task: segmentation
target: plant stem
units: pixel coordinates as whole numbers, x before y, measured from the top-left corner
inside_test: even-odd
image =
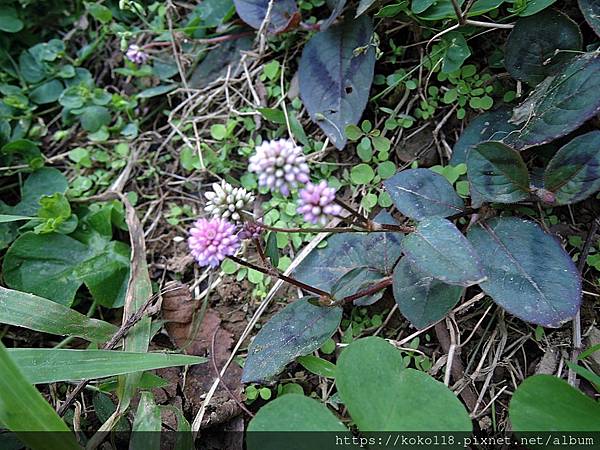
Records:
[[[311,286],[293,278],[287,276],[281,273],[277,270],[272,268],[270,269],[261,267],[247,261],[241,259],[234,256],[228,256],[228,258],[237,263],[241,265],[257,271],[269,276],[273,276],[278,278],[302,289],[317,295],[322,298],[331,298],[330,294],[324,291],[317,288]]]
[[[346,303],[350,303],[358,299],[378,292],[390,286],[393,282],[392,277],[387,277],[378,282],[370,287],[364,290],[351,295],[345,297],[339,300],[334,302],[334,305],[341,305]]]
[[[366,218],[362,215],[356,210],[341,200],[337,198],[334,198],[334,202],[343,208],[347,211],[351,213],[351,215],[364,224],[367,225],[367,229],[371,221],[367,218]]]

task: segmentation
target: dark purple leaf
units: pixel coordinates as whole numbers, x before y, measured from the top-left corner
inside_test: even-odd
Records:
[[[299,24],[301,17],[295,0],[274,0],[267,28],[268,32],[274,34],[280,33],[294,28]],[[268,10],[269,0],[234,0],[235,7],[238,14],[242,20],[255,29],[259,29],[265,19]]]

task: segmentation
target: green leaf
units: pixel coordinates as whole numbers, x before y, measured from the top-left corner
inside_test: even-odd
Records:
[[[39,172],[44,174],[48,174],[52,171],[57,175],[52,178],[61,177],[66,181],[66,178],[56,169],[45,168],[39,169],[44,163],[38,145],[28,139],[17,139],[6,144],[0,149],[0,153],[7,157],[4,163],[12,164],[19,160],[25,161],[29,166],[38,170],[34,173]]]
[[[350,177],[353,183],[361,185],[365,185],[370,183],[374,179],[375,173],[371,167],[368,164],[362,163],[355,166],[351,169]]]
[[[562,69],[556,76],[549,78],[537,86],[526,101],[516,109],[513,115],[513,122],[521,126],[518,132],[511,133],[503,141],[518,150],[546,143],[571,132],[600,111],[600,79],[597,75],[600,68],[600,53],[589,52],[575,58]]]
[[[51,80],[39,86],[32,91],[31,90],[30,97],[31,101],[38,104],[45,104],[52,103],[58,100],[64,89],[63,84],[58,80]]]
[[[112,13],[110,9],[103,5],[96,3],[86,3],[85,5],[90,14],[97,20],[104,24],[109,23],[112,19]]]
[[[486,223],[481,222],[468,233],[468,238],[478,252],[488,279],[480,283],[480,287],[499,305],[522,320],[547,327],[557,328],[573,317],[580,307],[582,294],[580,276],[570,256],[563,249],[555,238],[545,233],[537,224],[516,218],[506,217],[493,219]]]
[[[427,275],[412,265],[407,259],[403,257],[394,269],[393,278],[393,293],[400,312],[418,329],[422,329],[441,320],[459,301],[463,291],[462,287],[449,285]]]
[[[338,149],[343,149],[347,141],[345,130],[348,125],[358,123],[367,103],[374,73],[375,51],[370,43],[373,32],[371,19],[365,15],[355,19],[348,16],[344,21],[314,35],[304,47],[300,62],[299,75],[300,95],[311,118],[324,132]]]
[[[560,67],[573,58],[582,47],[582,37],[578,25],[564,14],[556,10],[549,9],[528,17],[519,19],[509,35],[506,43],[504,63],[509,73],[516,79],[535,85],[543,81],[546,77],[555,73]]]
[[[89,318],[78,312],[50,300],[29,294],[0,287],[0,323],[18,326],[41,332],[59,335],[79,337],[91,341],[100,342],[107,341],[117,332],[117,327],[109,323],[99,320]]]
[[[4,7],[0,7],[0,31],[11,33],[15,33],[20,31],[24,28],[24,23],[17,17],[17,13],[15,9],[7,6],[2,6]]]
[[[135,353],[122,351],[104,350],[81,350],[42,348],[15,348],[8,350],[11,356],[30,383],[35,384],[61,381],[102,378],[139,371],[184,365],[192,365],[206,362],[206,358],[166,353]]]
[[[583,200],[596,192],[600,189],[600,131],[596,130],[577,137],[559,149],[549,163],[544,173],[544,188],[554,193],[557,204],[569,204]]]
[[[336,365],[324,359],[311,355],[307,355],[305,356],[301,356],[297,358],[297,362],[313,374],[328,378],[335,379]]]
[[[445,283],[467,287],[479,283],[484,280],[485,276],[482,271],[482,266],[476,251],[454,224],[444,218],[431,217],[422,220],[417,226],[414,232],[404,237],[401,244],[403,252],[408,260],[417,268],[423,272]]]
[[[154,398],[151,392],[142,392],[140,400],[133,424],[132,429],[132,435],[129,447],[132,450],[160,450],[161,426],[161,414],[160,409],[154,401]]]
[[[442,176],[427,169],[409,169],[398,173],[384,182],[385,189],[389,193],[394,204],[403,215],[418,220],[428,217],[446,217],[463,212],[464,202],[456,193],[448,181]]]
[[[594,385],[594,388],[600,393],[600,376],[590,370],[569,361],[565,362],[569,368],[578,375],[582,378],[585,379]]]
[[[330,308],[315,306],[308,301],[311,297],[304,297],[288,305],[269,320],[261,329],[250,345],[242,376],[242,382],[247,383],[270,379],[282,371],[285,366],[299,356],[306,355],[319,348],[325,341],[331,337],[339,325],[342,317],[342,308],[334,307]]]
[[[465,162],[467,153],[469,148],[481,142],[492,140],[502,140],[507,134],[516,129],[516,126],[508,122],[511,117],[511,110],[505,107],[486,112],[478,116],[471,121],[469,123],[462,133],[459,139],[453,147],[450,164],[455,166]]]
[[[0,223],[9,223],[19,221],[36,219],[35,217],[16,215],[14,215],[0,214]]]
[[[518,12],[518,16],[525,17],[533,15],[547,8],[556,2],[556,0],[527,0],[526,3],[525,8]]]
[[[107,126],[111,121],[111,117],[110,112],[107,107],[101,106],[86,106],[83,110],[79,117],[82,127],[87,131],[93,133],[99,130],[103,126]]]
[[[271,108],[258,108],[257,111],[259,111],[263,117],[273,123],[278,124],[286,124],[285,114],[281,109]]]
[[[448,388],[425,373],[420,371],[405,368],[403,357],[399,351],[379,337],[369,337],[355,341],[343,350],[338,360],[336,383],[340,396],[348,408],[354,422],[362,432],[377,431],[421,431],[442,430],[450,432],[455,431],[472,432],[471,420],[465,408]]]
[[[550,375],[535,375],[524,380],[514,393],[509,406],[509,415],[513,430],[517,432],[552,432],[583,431],[587,432],[600,431],[600,405],[596,402],[571,386],[565,381]]]
[[[10,356],[4,345],[0,342],[0,393],[0,423],[6,428],[16,433],[22,442],[34,450],[58,449],[65,450],[80,450],[80,447],[67,426],[43,397],[26,379]]]
[[[442,56],[442,66],[441,71],[444,73],[451,73],[459,70],[466,59],[471,55],[471,51],[462,33],[456,31],[452,31],[445,34],[442,38],[442,42],[444,49]]]
[[[150,88],[145,89],[138,93],[136,97],[144,99],[150,98],[166,94],[174,90],[179,86],[176,84],[171,84],[167,85],[161,85]]]
[[[426,9],[423,13],[419,14],[419,18],[426,20],[440,20],[450,18],[456,19],[456,15],[451,0],[439,0],[432,2],[432,6]],[[468,13],[468,17],[480,15],[498,8],[505,0],[476,0],[473,4]],[[465,0],[458,0],[458,3],[461,7],[465,2]]]
[[[596,0],[578,0],[578,4],[581,11],[586,21],[595,32],[597,36],[600,36],[600,3]]]
[[[474,145],[468,152],[466,161],[468,169],[467,173],[471,189],[476,190],[482,199],[492,202],[505,203],[514,203],[526,199],[529,195],[529,189],[530,181],[527,166],[518,152],[500,142],[490,141]]]

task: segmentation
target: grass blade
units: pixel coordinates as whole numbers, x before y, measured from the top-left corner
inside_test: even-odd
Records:
[[[115,326],[103,321],[89,318],[83,314],[47,299],[30,294],[0,287],[0,323],[18,326],[33,330],[52,334],[78,337],[95,342],[108,341],[117,330]]]
[[[205,362],[207,358],[167,353],[136,353],[106,350],[41,349],[35,348],[8,349],[10,355],[30,383],[36,384],[70,380],[95,379],[141,371],[183,365],[191,365]]]
[[[33,385],[29,383],[2,343],[0,343],[0,393],[0,422],[7,428],[16,433],[25,444],[35,450],[44,449],[79,450],[80,448],[69,429]]]
[[[155,404],[153,396],[150,392],[145,391],[141,393],[141,397],[133,425],[131,441],[129,446],[130,450],[160,450],[161,413],[159,407]]]

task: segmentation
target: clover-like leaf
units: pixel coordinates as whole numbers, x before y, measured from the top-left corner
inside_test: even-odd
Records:
[[[600,36],[600,2],[597,0],[578,0],[578,4],[581,11],[585,19],[592,29],[595,31],[596,35]]]
[[[428,169],[409,169],[398,173],[384,182],[384,186],[397,209],[403,214],[411,218],[418,220],[428,217],[447,217],[464,211],[464,202],[458,195],[446,178]]]
[[[512,122],[521,126],[518,130],[509,134],[503,141],[515,149],[519,150],[546,143],[565,135],[578,128],[581,124],[600,111],[600,78],[597,74],[600,70],[600,53],[590,52],[575,58],[565,66],[559,73],[539,84],[525,101],[515,111]]]
[[[300,95],[313,121],[317,123],[338,149],[343,149],[347,141],[345,130],[348,125],[358,123],[367,103],[374,73],[375,57],[375,50],[371,43],[373,28],[371,20],[366,15],[354,20],[349,16],[342,22],[314,35],[304,47],[299,66],[299,79]]]
[[[524,81],[532,85],[536,85],[549,75],[553,74],[566,62],[573,58],[574,52],[581,50],[582,40],[581,33],[577,24],[564,14],[556,10],[547,9],[537,14],[519,19],[509,35],[506,45],[505,54],[505,65],[509,73],[518,80]]]
[[[336,372],[336,385],[340,396],[347,407],[354,422],[361,432],[378,431],[425,431],[438,430],[471,432],[472,424],[465,408],[451,391],[444,385],[423,372],[406,368],[401,353],[383,339],[376,337],[368,337],[353,342],[343,350],[338,360]]]
[[[596,130],[577,137],[559,149],[549,163],[544,174],[544,188],[554,193],[556,204],[568,204],[581,201],[600,190],[600,131]]]
[[[268,380],[282,371],[285,366],[296,358],[310,353],[321,346],[325,341],[331,337],[339,325],[342,317],[342,310],[338,307],[322,307],[313,305],[309,301],[312,297],[304,297],[288,305],[269,320],[261,329],[250,345],[242,376],[242,382],[246,383]]]
[[[501,142],[489,141],[472,146],[467,155],[468,178],[472,190],[476,190],[482,199],[492,202],[505,203],[514,203],[529,197],[529,176],[527,167],[519,153]]]
[[[460,286],[448,285],[424,273],[412,265],[407,258],[402,258],[393,271],[393,294],[400,311],[417,329],[422,329],[442,319],[458,302],[464,289]]]
[[[484,280],[485,276],[482,271],[482,266],[476,251],[454,224],[446,219],[435,217],[431,217],[422,220],[417,226],[415,231],[404,237],[401,244],[402,250],[408,260],[422,272],[446,283],[461,286],[469,286],[479,283]]]
[[[547,327],[557,327],[574,316],[580,307],[582,292],[580,276],[571,258],[564,250],[554,237],[547,234],[535,223],[511,217],[503,217],[481,223],[468,233],[468,238],[478,252],[488,279],[480,283],[480,287],[499,305],[522,320]]]
[[[294,28],[299,24],[301,17],[295,0],[278,0],[273,2],[268,24],[266,29],[271,33],[276,34],[287,31]],[[266,17],[270,1],[268,0],[234,0],[235,7],[238,14],[243,21],[252,27],[258,30],[262,25]]]
[[[565,381],[551,375],[535,375],[524,380],[515,391],[509,404],[509,415],[513,430],[517,432],[571,432],[575,431],[596,432],[600,431],[600,404],[588,397]]]

